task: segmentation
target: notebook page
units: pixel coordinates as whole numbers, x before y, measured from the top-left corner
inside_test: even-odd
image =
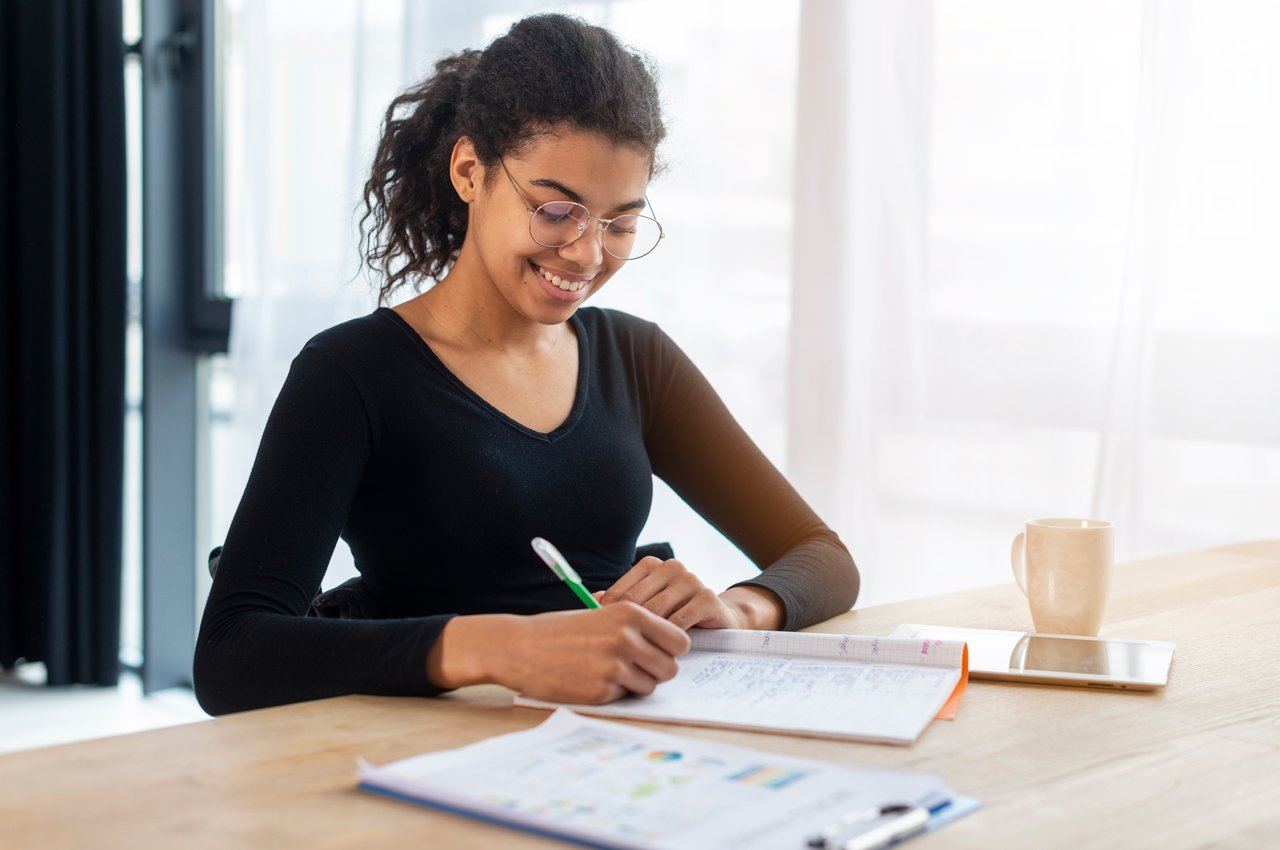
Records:
[[[796,633],[705,630],[694,634],[695,649],[681,659],[677,677],[658,686],[652,695],[626,698],[606,705],[567,705],[582,714],[709,726],[757,729],[813,736],[904,743],[913,742],[947,702],[963,676],[959,658],[954,666],[941,666],[952,648],[923,641]],[[514,701],[517,706],[552,708],[562,705],[520,696]],[[910,659],[906,664],[878,660],[896,657]],[[707,647],[735,647],[729,651],[713,651]],[[877,659],[874,663],[858,662],[859,657]],[[797,646],[808,655],[787,652]],[[764,648],[759,651],[742,651],[753,646]]]
[[[958,669],[884,664],[871,665],[801,659],[777,659],[741,654],[692,652],[682,660],[678,677],[659,686],[651,696],[626,698],[603,706],[571,706],[587,714],[701,725],[766,729],[808,735],[907,743],[914,741],[938,712],[960,679]],[[522,698],[516,704],[533,705]]]

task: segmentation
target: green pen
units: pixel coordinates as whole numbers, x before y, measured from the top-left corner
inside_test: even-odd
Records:
[[[553,572],[559,578],[566,583],[587,608],[597,609],[601,607],[599,603],[584,587],[578,574],[568,563],[560,552],[548,541],[540,537],[534,537],[531,542],[532,548]]]

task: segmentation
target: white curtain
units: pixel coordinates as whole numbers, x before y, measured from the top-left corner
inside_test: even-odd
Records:
[[[226,531],[269,409],[293,355],[314,332],[374,307],[359,269],[354,216],[385,105],[447,51],[480,45],[526,13],[557,8],[606,25],[658,62],[669,119],[668,168],[649,195],[670,236],[656,253],[627,268],[595,301],[655,319],[694,357],[750,432],[850,546],[864,573],[861,605],[1008,580],[1007,543],[1027,516],[1086,515],[1115,519],[1122,558],[1280,534],[1280,271],[1273,243],[1280,215],[1278,11],[1258,3],[969,0],[965,3],[804,0],[763,4],[661,0],[557,5],[495,0],[461,5],[382,0],[227,2],[226,229],[229,287],[237,297],[231,355],[215,364],[212,401],[210,543]],[[750,574],[750,564],[661,487],[645,539],[667,541],[715,586]],[[327,585],[352,573],[340,544]]]
[[[864,572],[864,604],[1008,580],[1008,541],[1029,516],[1096,516],[1117,522],[1120,558],[1280,535],[1280,266],[1274,245],[1280,218],[1280,119],[1277,11],[1265,3],[1114,2],[1028,3],[1000,0],[951,3],[806,0],[802,5],[796,199],[797,221],[789,391],[788,465],[794,479],[847,539]]]

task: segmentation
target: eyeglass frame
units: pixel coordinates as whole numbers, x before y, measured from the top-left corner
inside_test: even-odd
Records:
[[[577,242],[587,231],[593,218],[599,225],[598,233],[602,251],[615,259],[625,262],[645,257],[652,253],[665,237],[665,230],[660,221],[653,216],[636,213],[628,213],[609,219],[595,215],[583,204],[573,201],[552,201],[532,207],[506,166],[503,158],[499,156],[499,162],[513,189],[517,194],[529,215],[529,234],[535,243],[543,247],[553,249],[564,248]],[[582,208],[588,215],[587,221],[578,227],[578,236],[560,245],[548,245],[538,240],[533,234],[532,228],[533,218],[541,209],[552,203],[568,203]],[[626,258],[619,257],[611,252],[603,241],[603,234],[612,223],[626,216],[648,219],[658,226],[658,238],[650,249],[642,254]],[[644,197],[646,209],[652,209],[646,194]]]

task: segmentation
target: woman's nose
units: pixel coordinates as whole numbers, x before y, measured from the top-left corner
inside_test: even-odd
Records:
[[[583,233],[575,240],[559,249],[559,254],[584,269],[599,266],[603,261],[602,233],[599,225],[592,221],[587,226]]]

